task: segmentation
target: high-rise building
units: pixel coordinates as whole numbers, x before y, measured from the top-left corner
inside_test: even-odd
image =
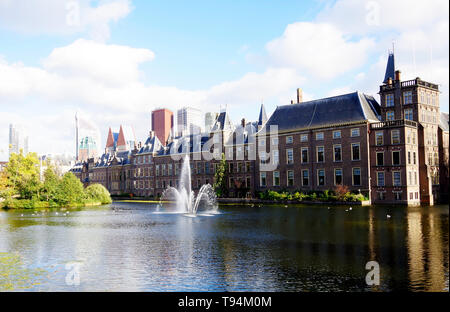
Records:
[[[209,133],[211,130],[215,122],[219,115],[218,113],[214,112],[207,112],[205,115],[205,132]]]
[[[78,159],[80,161],[86,161],[90,158],[96,158],[98,154],[97,153],[97,144],[94,138],[92,137],[87,136],[81,140],[79,144]]]
[[[152,126],[152,130],[156,135],[161,143],[165,146],[171,134],[174,124],[173,116],[173,112],[167,109],[159,109],[152,112],[152,118],[151,122]]]
[[[22,150],[25,156],[29,151],[28,148],[28,136],[26,136],[25,132],[23,129],[16,125],[10,124],[9,131],[9,156],[13,153],[18,154]]]
[[[203,128],[203,119],[202,112],[195,108],[189,107],[185,107],[177,111],[177,126],[178,136],[194,134],[195,133],[201,133]]]

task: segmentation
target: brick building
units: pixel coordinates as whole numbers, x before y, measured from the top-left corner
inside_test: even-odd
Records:
[[[360,92],[355,92],[328,98],[304,102],[301,89],[297,89],[297,101],[289,105],[279,106],[268,120],[263,104],[260,109],[258,121],[248,123],[244,118],[239,125],[234,125],[226,111],[220,113],[215,120],[210,132],[172,138],[173,116],[170,111],[164,110],[153,112],[153,118],[161,112],[163,122],[152,121],[154,132],[150,132],[145,144],[126,145],[118,148],[120,134],[109,132],[106,152],[98,159],[78,164],[72,170],[85,184],[101,183],[113,194],[133,194],[137,196],[159,198],[168,187],[178,187],[184,155],[190,156],[192,188],[196,193],[203,184],[213,184],[216,167],[223,152],[226,159],[227,197],[256,197],[258,193],[268,190],[284,191],[318,192],[335,189],[338,185],[347,186],[351,192],[366,194],[374,204],[432,205],[436,202],[448,200],[449,168],[449,129],[448,114],[439,113],[439,86],[419,79],[401,81],[401,72],[395,69],[394,55],[390,53],[384,81],[380,87],[380,105],[373,97]]]

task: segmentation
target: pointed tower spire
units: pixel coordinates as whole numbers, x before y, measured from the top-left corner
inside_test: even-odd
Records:
[[[393,81],[395,77],[395,62],[394,53],[393,51],[389,53],[389,55],[385,76],[383,83],[388,83],[390,77]]]
[[[106,146],[107,150],[109,148],[114,148],[114,139],[111,127],[109,129],[107,140]]]
[[[261,104],[260,112],[258,120],[258,126],[260,126],[264,125],[267,121],[267,117],[265,109],[264,104]]]

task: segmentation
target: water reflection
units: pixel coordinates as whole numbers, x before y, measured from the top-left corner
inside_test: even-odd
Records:
[[[182,215],[153,214],[157,207],[130,203],[115,203],[113,207],[73,211],[69,214],[51,212],[40,214],[24,211],[0,211],[0,252],[19,252],[29,266],[44,268],[52,272],[50,279],[32,290],[97,291],[379,291],[402,290],[427,291],[448,291],[449,272],[448,267],[448,206],[420,208],[384,207],[322,207],[221,207],[221,214],[211,217],[188,218]],[[365,263],[374,260],[379,262],[381,270],[381,286],[369,288],[365,283]],[[66,263],[75,262],[80,263],[80,286],[65,285]]]

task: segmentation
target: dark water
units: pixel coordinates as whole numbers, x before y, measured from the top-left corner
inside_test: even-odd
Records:
[[[155,205],[138,203],[115,203],[109,207],[72,211],[67,215],[59,210],[35,216],[31,211],[0,211],[0,252],[19,253],[27,268],[45,269],[47,274],[41,278],[41,283],[28,289],[35,291],[389,291],[398,290],[421,291],[448,291],[449,277],[449,207],[445,206],[415,208],[395,207],[355,207],[350,211],[346,211],[349,207],[330,207],[285,206],[253,207],[221,206],[219,215],[192,218],[181,215],[155,214]],[[367,262],[374,260],[380,264],[381,286],[367,286],[365,279],[368,272],[365,268]],[[74,262],[78,267],[79,285],[68,285],[66,277],[72,274]]]

